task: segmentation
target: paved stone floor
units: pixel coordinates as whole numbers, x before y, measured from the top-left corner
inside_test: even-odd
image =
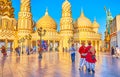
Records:
[[[99,54],[99,56],[97,56],[97,61],[95,71],[96,71],[95,74],[89,73],[85,71],[85,69],[82,71],[80,71],[78,70],[79,66],[79,54],[77,53],[76,57],[76,61],[75,63],[71,63],[70,56],[70,54],[65,52],[66,53],[49,52],[45,52],[44,54],[43,52],[43,57],[40,61],[38,58],[38,54],[32,54],[28,56],[29,55],[21,55],[20,57],[15,55],[15,53],[9,54],[8,57],[4,58],[3,58],[0,53],[0,77],[120,77],[120,59],[114,58],[107,54]]]

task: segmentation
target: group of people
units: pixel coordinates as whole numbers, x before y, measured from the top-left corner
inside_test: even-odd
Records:
[[[36,47],[35,46],[32,48],[26,47],[26,52],[28,56],[31,52],[31,54],[36,53]],[[20,53],[21,49],[19,46],[15,48],[16,53],[20,56],[20,55],[21,51]],[[23,50],[22,53],[23,54],[24,54]]]
[[[95,73],[95,66],[96,58],[95,54],[96,52],[94,47],[90,45],[92,44],[91,43],[89,40],[88,45],[86,48],[85,43],[86,42],[83,42],[81,43],[82,47],[81,45],[78,51],[80,54],[80,58],[81,56],[80,61],[80,65],[78,66],[80,66],[79,70],[83,70],[83,67],[86,66],[86,68],[88,71],[89,72],[93,71],[91,72]],[[75,50],[74,45],[73,43],[70,49],[71,53],[71,58],[72,62],[75,62],[75,54],[76,48]]]
[[[26,47],[26,51],[27,55],[31,54],[36,53],[36,47],[35,46],[32,48]],[[21,52],[21,47],[19,46],[18,45],[15,49],[16,55],[20,56],[22,54],[20,53],[24,54],[23,51]],[[3,45],[0,49],[0,50],[3,55],[3,57],[7,56],[7,51],[5,46]],[[39,58],[42,58],[42,53],[43,49],[40,47],[38,47]]]
[[[116,47],[112,47],[111,50],[111,55],[117,57],[115,58],[119,58],[120,54],[120,49],[117,45]]]

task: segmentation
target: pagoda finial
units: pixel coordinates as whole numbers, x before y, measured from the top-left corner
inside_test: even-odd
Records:
[[[94,17],[94,21],[96,21],[96,17]]]
[[[45,16],[46,15],[48,15],[48,8],[46,8]]]
[[[81,8],[81,16],[84,16],[83,8]]]

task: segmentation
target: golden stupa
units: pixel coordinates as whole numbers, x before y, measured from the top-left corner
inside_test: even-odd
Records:
[[[38,34],[37,29],[41,28],[41,26],[43,30],[46,30],[45,34],[41,39],[45,41],[48,45],[48,51],[50,50],[55,51],[56,49],[60,51],[67,50],[68,50],[71,44],[74,43],[77,48],[80,46],[82,41],[85,41],[87,46],[87,42],[90,41],[91,41],[93,46],[95,46],[96,50],[100,50],[99,49],[101,45],[101,34],[98,33],[99,24],[97,23],[96,18],[93,23],[85,16],[83,10],[81,11],[81,15],[74,23],[72,17],[71,5],[69,1],[67,0],[65,0],[63,4],[62,5],[62,16],[60,20],[60,32],[57,31],[57,25],[54,19],[49,15],[48,10],[47,8],[45,14],[45,15],[36,22],[36,24],[34,23],[32,19],[32,15],[30,10],[31,8],[30,4],[30,0],[21,0],[21,6],[20,11],[18,15],[18,22],[14,17],[14,13],[13,15],[14,10],[11,5],[11,1],[5,0],[0,0],[0,8],[6,7],[4,5],[5,3],[7,7],[8,5],[8,9],[7,10],[5,9],[0,10],[0,46],[3,45],[4,45],[9,49],[15,50],[13,49],[19,45],[24,51],[29,45],[29,47],[38,46],[38,40],[40,40],[40,36]],[[34,32],[33,28],[36,27],[36,29]],[[30,39],[26,39],[30,37],[32,38]]]

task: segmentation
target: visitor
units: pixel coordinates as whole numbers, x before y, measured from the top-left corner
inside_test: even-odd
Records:
[[[71,58],[72,62],[75,62],[75,54],[76,50],[74,46],[74,44],[72,44],[70,48]]]
[[[38,49],[39,57],[38,55],[39,59],[42,59],[42,51],[43,51],[41,46],[40,45]]]
[[[86,63],[88,72],[91,72],[91,70],[94,74],[95,72],[95,64],[96,60],[95,53],[96,53],[95,48],[91,46],[91,42],[88,42],[88,46],[86,48],[87,55],[86,56]]]
[[[36,53],[36,46],[34,46],[33,49],[33,53]]]
[[[28,55],[30,55],[30,50],[28,46],[26,49],[27,56]]]
[[[86,60],[85,60],[87,53],[85,50],[86,46],[85,48],[85,43],[84,40],[81,44],[83,45],[79,48],[80,57],[81,55],[80,61],[80,65],[78,66],[80,66],[79,70],[82,70],[84,66],[85,64],[86,66]]]
[[[113,46],[112,45],[111,52],[112,57],[116,54],[114,53],[115,51]]]
[[[19,46],[15,48],[16,53],[20,56],[20,47]]]
[[[2,46],[1,49],[1,51],[3,55],[3,57],[7,56],[7,52],[5,46]]]

